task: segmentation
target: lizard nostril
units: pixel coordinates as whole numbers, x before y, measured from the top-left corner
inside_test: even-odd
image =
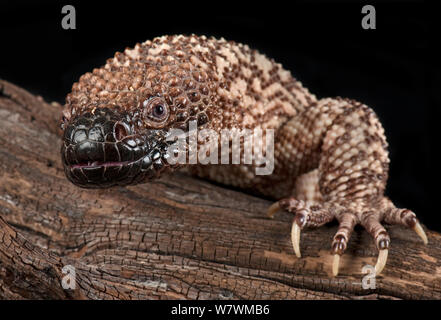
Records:
[[[118,141],[120,141],[126,137],[129,133],[128,133],[129,131],[127,127],[127,126],[120,122],[117,122],[114,127],[114,131],[115,139]]]

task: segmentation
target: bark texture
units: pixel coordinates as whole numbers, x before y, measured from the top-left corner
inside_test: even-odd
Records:
[[[362,266],[375,264],[377,251],[371,238],[364,230],[356,229],[341,262],[340,277],[331,277],[330,243],[336,230],[336,224],[302,232],[301,242],[302,258],[295,258],[290,241],[291,214],[279,213],[274,220],[266,219],[265,212],[271,202],[222,187],[178,173],[149,184],[106,190],[88,190],[77,188],[65,179],[60,158],[61,132],[58,128],[61,115],[61,105],[50,104],[7,82],[0,80],[0,298],[7,299],[309,299],[349,299],[410,298],[441,299],[441,234],[428,231],[429,245],[425,247],[413,231],[394,226],[389,228],[392,241],[388,262],[382,274],[376,278],[376,289],[362,289]],[[76,290],[62,289],[63,270],[66,265],[74,266],[76,273]]]

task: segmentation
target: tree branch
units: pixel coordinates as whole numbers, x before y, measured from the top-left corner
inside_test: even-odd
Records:
[[[181,299],[343,299],[414,298],[441,299],[441,234],[428,231],[429,245],[425,247],[412,231],[396,226],[389,228],[392,244],[386,269],[376,279],[376,289],[362,289],[362,267],[367,264],[375,265],[377,251],[372,240],[364,230],[356,229],[341,262],[340,277],[331,277],[330,244],[336,225],[303,231],[301,241],[303,258],[297,259],[293,253],[289,236],[292,217],[289,213],[279,213],[273,221],[264,217],[269,201],[224,188],[178,173],[144,185],[106,190],[86,190],[75,187],[65,179],[60,158],[59,120],[61,116],[61,106],[50,104],[9,83],[0,80],[0,298],[83,299]],[[61,283],[64,276],[62,269],[67,264],[76,268],[76,290],[63,290]]]

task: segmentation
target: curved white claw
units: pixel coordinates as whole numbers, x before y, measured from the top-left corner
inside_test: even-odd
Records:
[[[273,218],[275,214],[280,208],[279,204],[280,203],[276,202],[274,203],[269,207],[267,211],[267,215],[269,218]]]
[[[333,257],[333,261],[332,270],[334,276],[337,276],[339,272],[339,268],[340,256],[339,254],[335,254]]]
[[[376,275],[379,275],[382,271],[386,264],[388,255],[388,249],[382,249],[384,250],[380,250],[379,253],[376,265],[375,264],[375,269]]]
[[[300,258],[301,256],[300,249],[299,244],[300,246],[300,232],[301,232],[300,228],[296,222],[294,221],[292,225],[291,236],[291,238],[293,246],[294,251],[297,257]]]
[[[423,241],[426,246],[428,244],[428,240],[427,236],[422,227],[420,224],[420,223],[417,222],[414,227],[413,229],[417,234]]]

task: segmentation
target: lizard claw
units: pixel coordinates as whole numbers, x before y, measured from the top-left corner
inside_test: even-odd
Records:
[[[384,250],[380,250],[379,253],[376,265],[375,264],[375,269],[376,275],[380,274],[385,266],[387,261],[388,253],[388,249],[382,249]]]
[[[280,203],[276,202],[270,206],[267,211],[267,215],[269,218],[273,218],[275,214],[280,208],[279,204]]]
[[[339,268],[340,256],[339,254],[334,254],[333,259],[332,270],[333,276],[337,276],[339,272]]]
[[[301,231],[299,225],[298,225],[295,220],[292,225],[291,236],[292,243],[294,251],[297,257],[299,258],[301,257],[300,248],[300,235]]]
[[[300,248],[300,233],[301,231],[299,226],[296,221],[296,219],[295,218],[292,225],[291,234],[291,238],[294,251],[297,257],[299,258],[301,257]],[[270,206],[267,211],[267,215],[269,218],[273,218],[276,212],[281,209],[279,203],[280,202],[276,202]]]
[[[428,244],[428,240],[427,236],[422,227],[420,223],[418,221],[413,228],[413,229],[417,234],[423,241],[423,242],[426,246]]]

